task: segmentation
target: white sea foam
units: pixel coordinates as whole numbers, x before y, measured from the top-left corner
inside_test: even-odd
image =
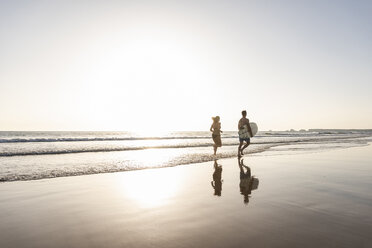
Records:
[[[213,160],[212,151],[212,140],[209,132],[185,132],[173,133],[163,136],[145,137],[123,132],[0,132],[0,181],[28,180],[66,176],[71,176],[151,168],[174,166],[184,164],[204,162]],[[364,145],[372,140],[372,131],[330,131],[324,132],[260,132],[253,140],[247,151],[249,153],[259,155],[271,155],[286,152],[312,152],[320,150],[359,145]],[[235,157],[237,153],[238,138],[236,132],[225,132],[222,138],[223,146],[218,152],[217,158]]]

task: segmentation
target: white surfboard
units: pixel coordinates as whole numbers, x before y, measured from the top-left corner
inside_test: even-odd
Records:
[[[248,130],[247,126],[244,126],[244,128],[240,130],[239,131],[239,137],[242,138],[250,138],[256,135],[258,131],[258,127],[256,123],[252,122],[250,122],[250,125],[253,136],[251,136]]]

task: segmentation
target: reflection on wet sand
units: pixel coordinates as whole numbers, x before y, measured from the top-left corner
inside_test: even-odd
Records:
[[[211,183],[211,184],[214,189],[214,195],[221,196],[222,188],[222,181],[223,183],[222,176],[222,166],[217,163],[217,160],[215,160],[214,163],[214,167],[213,180]]]
[[[239,185],[240,191],[244,198],[244,204],[248,204],[249,202],[249,198],[251,194],[252,190],[254,190],[258,188],[259,180],[253,176],[251,176],[251,171],[250,167],[246,166],[244,163],[244,159],[238,158],[238,162],[240,170],[240,181]]]

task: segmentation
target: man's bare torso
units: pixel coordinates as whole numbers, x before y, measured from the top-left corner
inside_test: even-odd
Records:
[[[243,125],[249,125],[249,119],[248,119],[244,117],[242,117],[239,121],[238,128],[239,130],[245,126]]]

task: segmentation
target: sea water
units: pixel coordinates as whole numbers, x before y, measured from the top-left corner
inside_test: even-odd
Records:
[[[225,158],[237,156],[237,148],[239,141],[237,132],[227,131],[222,134],[223,147],[218,149],[218,156],[213,156],[213,143],[210,132],[172,132],[161,135],[144,135],[128,132],[4,132],[0,133],[0,181],[4,182],[20,180],[28,180],[66,176],[71,176],[123,171],[172,166],[210,161],[214,159]],[[331,149],[365,145],[372,140],[372,130],[312,130],[304,132],[260,132],[251,140],[251,144],[245,152],[251,156],[267,156],[297,152],[311,152]]]

